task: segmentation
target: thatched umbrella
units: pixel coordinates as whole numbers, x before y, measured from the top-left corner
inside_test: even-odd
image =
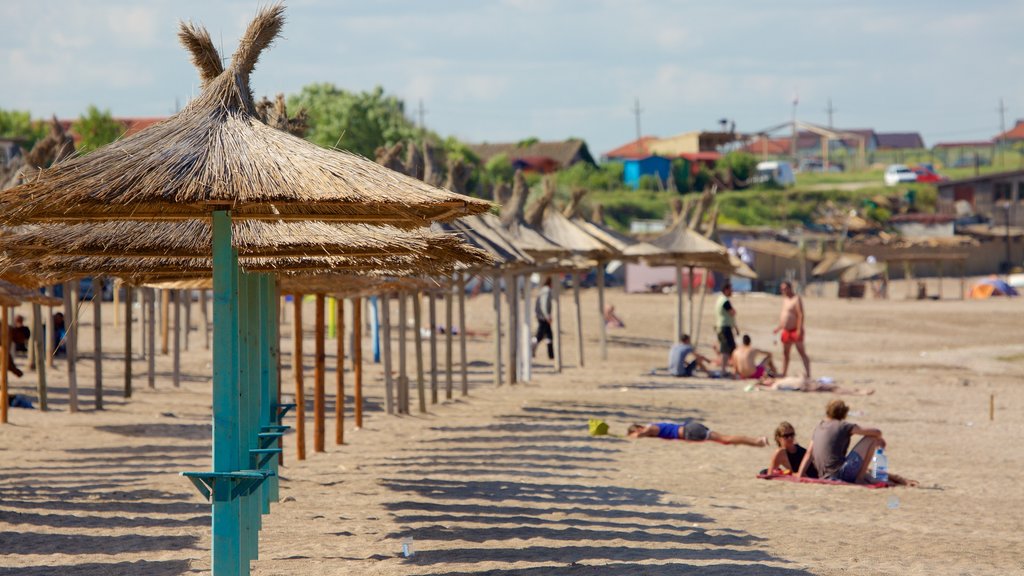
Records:
[[[213,371],[213,472],[186,473],[199,490],[213,502],[213,574],[247,573],[250,560],[256,556],[258,520],[274,497],[275,486],[261,484],[276,473],[268,464],[271,438],[280,436],[280,413],[269,399],[271,380],[257,377],[270,371],[267,365],[276,354],[270,346],[273,314],[259,314],[273,306],[273,277],[240,272],[231,239],[231,219],[297,220],[316,219],[417,227],[432,221],[488,210],[490,204],[434,188],[349,153],[324,149],[266,125],[257,116],[248,80],[261,52],[278,36],[284,21],[281,5],[263,9],[251,23],[226,69],[206,30],[183,23],[179,37],[191,53],[202,79],[202,93],[181,111],[164,122],[84,156],[70,159],[40,172],[27,183],[0,193],[0,221],[5,224],[54,221],[64,222],[121,219],[144,221],[212,218],[213,241],[211,267],[215,287]]]

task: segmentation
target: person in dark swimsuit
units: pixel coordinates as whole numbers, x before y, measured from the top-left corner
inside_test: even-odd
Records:
[[[806,452],[805,448],[795,442],[795,428],[788,422],[783,420],[775,430],[774,438],[778,448],[773,454],[769,468],[763,472],[770,473],[776,473],[795,474],[799,469]],[[811,463],[804,474],[811,478],[818,478],[817,471]]]
[[[648,425],[634,424],[628,427],[628,437],[637,438],[653,437],[672,440],[676,439],[683,440],[701,442],[709,440],[723,444],[740,444],[758,447],[768,446],[767,437],[754,438],[749,436],[721,434],[711,430],[701,423],[695,420],[686,420],[682,423],[664,422],[646,424]]]

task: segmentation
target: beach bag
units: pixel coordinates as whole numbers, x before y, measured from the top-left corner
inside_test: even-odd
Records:
[[[602,420],[598,419],[589,419],[589,434],[592,436],[610,435],[608,424]]]

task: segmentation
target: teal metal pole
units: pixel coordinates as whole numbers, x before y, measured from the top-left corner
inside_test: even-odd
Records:
[[[249,282],[249,275],[243,271],[239,271],[237,340],[239,345],[238,352],[238,363],[240,422],[239,449],[245,460],[242,467],[246,469],[253,468],[250,464],[251,456],[249,450],[255,447],[251,445],[249,438],[253,431],[253,425],[250,408],[251,398],[250,345],[248,328],[250,313],[248,306]],[[240,507],[241,555],[243,563],[244,574],[248,574],[249,561],[253,558],[252,541],[252,533],[253,529],[250,497],[246,496],[243,492],[240,496]]]
[[[259,277],[259,296],[258,307],[260,316],[259,329],[260,352],[258,356],[260,363],[260,387],[259,422],[261,427],[270,426],[276,424],[272,416],[271,409],[277,398],[272,386],[271,373],[277,373],[274,369],[271,334],[272,334],[272,318],[274,314],[272,296],[272,275],[262,273]],[[274,471],[276,476],[270,478],[261,487],[262,513],[266,514],[270,512],[272,485],[276,477],[277,465],[277,457],[268,459],[266,467]]]
[[[240,468],[239,432],[239,387],[236,361],[238,312],[237,307],[237,280],[238,268],[237,257],[232,248],[231,219],[227,211],[216,211],[212,215],[213,235],[213,317],[213,439],[212,456],[214,472],[234,472]],[[232,482],[227,479],[216,479],[212,497],[212,575],[217,576],[233,576],[241,573],[239,516],[240,512],[239,501],[232,493]]]

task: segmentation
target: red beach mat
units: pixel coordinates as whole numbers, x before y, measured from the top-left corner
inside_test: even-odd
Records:
[[[805,477],[801,478],[791,474],[767,473],[757,474],[757,478],[767,480],[777,480],[798,483],[821,484],[828,485],[857,486],[872,489],[887,488],[888,484],[883,482],[879,482],[871,484],[856,484],[834,480]]]

